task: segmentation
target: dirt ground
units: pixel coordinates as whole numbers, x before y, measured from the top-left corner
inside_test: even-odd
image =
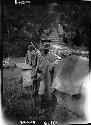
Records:
[[[36,101],[36,109],[34,104],[35,100],[32,97],[32,90],[30,86],[27,90],[26,90],[22,88],[22,84],[20,80],[21,76],[21,69],[20,69],[16,67],[16,68],[3,69],[3,94],[3,108],[2,108],[4,112],[6,118],[13,121],[27,121],[36,120],[38,124],[41,121],[57,121],[57,124],[65,124],[69,121],[85,120],[84,113],[80,114],[76,112],[74,112],[67,107],[63,105],[58,105],[57,103],[53,103],[53,101],[50,106],[46,106],[46,110],[45,110],[44,114],[40,115],[38,111],[39,111],[38,102],[39,104],[38,98]],[[24,62],[24,58],[18,58],[13,60],[16,62]]]

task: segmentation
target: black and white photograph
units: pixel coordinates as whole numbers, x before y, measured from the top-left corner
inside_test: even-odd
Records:
[[[86,106],[87,98],[87,92],[86,90],[87,82],[90,72],[90,45],[91,37],[90,39],[91,31],[91,1],[78,1],[39,0],[2,0],[0,14],[1,14],[0,33],[0,45],[2,56],[1,62],[2,62],[0,73],[1,79],[1,95],[1,107],[2,117],[5,122],[6,120],[6,125],[60,125],[77,124],[81,124],[88,123],[88,118]]]

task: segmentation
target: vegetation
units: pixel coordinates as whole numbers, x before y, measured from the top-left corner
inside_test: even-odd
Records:
[[[30,43],[31,40],[35,44],[37,48],[38,46],[39,40],[42,39],[42,36],[44,33],[48,36],[52,33],[54,29],[56,29],[59,36],[59,39],[60,43],[62,42],[60,38],[63,38],[63,42],[64,42],[67,44],[79,46],[83,46],[88,47],[89,36],[90,28],[90,8],[91,4],[87,2],[76,3],[72,2],[68,2],[66,3],[64,2],[59,4],[57,3],[52,3],[44,5],[32,5],[26,4],[28,5],[16,5],[10,4],[9,6],[6,2],[6,4],[4,4],[4,24],[3,31],[4,29],[3,48],[3,55],[4,57],[9,55],[16,56],[25,56],[25,55],[27,48],[27,47]],[[59,24],[62,26],[64,32],[65,33],[61,34],[58,32]],[[47,32],[44,31],[46,30]]]

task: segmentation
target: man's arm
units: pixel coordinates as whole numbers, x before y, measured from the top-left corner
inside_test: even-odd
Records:
[[[52,52],[50,53],[49,54],[49,59],[51,63],[55,62],[56,61],[61,60],[63,59],[54,53]]]
[[[62,60],[62,58],[58,56],[54,53],[51,54],[53,55],[51,55],[53,60],[50,64],[49,69],[50,72],[54,66],[60,61]]]
[[[62,60],[62,58],[57,55],[54,53],[53,53],[57,60]]]

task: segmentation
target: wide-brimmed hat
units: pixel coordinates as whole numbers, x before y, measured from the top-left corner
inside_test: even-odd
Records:
[[[49,50],[50,48],[50,43],[45,43],[43,46],[43,50]]]
[[[41,39],[41,42],[49,42],[49,43],[53,41],[46,39]]]
[[[32,68],[29,64],[23,63],[18,63],[15,65],[19,68],[23,69],[24,70],[28,70]]]
[[[29,50],[32,50],[33,48],[32,44],[31,46],[30,44],[28,47]]]

